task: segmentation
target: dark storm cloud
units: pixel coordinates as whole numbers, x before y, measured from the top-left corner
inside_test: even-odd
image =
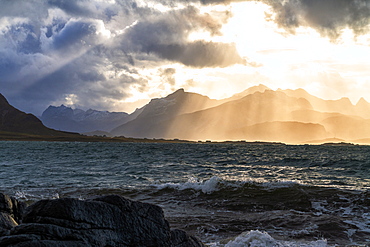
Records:
[[[369,31],[370,17],[370,0],[178,0],[178,2],[185,3],[191,2],[206,5],[214,5],[221,4],[226,5],[235,2],[261,2],[270,6],[273,12],[269,19],[275,22],[281,27],[294,35],[296,28],[301,26],[310,27],[315,29],[323,36],[331,38],[333,41],[339,37],[343,29],[348,28],[352,30],[356,35],[360,35]],[[169,1],[162,0],[162,2],[168,2]]]
[[[352,29],[357,36],[369,30],[368,26],[370,23],[370,0],[283,0],[263,0],[261,1],[271,6],[275,16],[273,19],[278,25],[293,33],[297,27],[301,26],[312,27],[321,33],[321,35],[335,39],[339,37],[342,29],[347,28]]]
[[[297,27],[304,26],[314,28],[323,36],[330,37],[333,41],[340,36],[343,29],[346,28],[352,29],[357,36],[369,31],[370,17],[370,0],[198,0],[194,0],[191,2],[199,2],[204,5],[217,4],[228,4],[232,2],[239,2],[248,1],[263,2],[271,7],[275,16],[271,19],[274,21],[281,27],[294,34]],[[181,2],[186,2],[190,0],[185,0]]]
[[[165,13],[153,8],[149,1],[118,0],[114,2],[87,0],[0,0],[0,92],[18,107],[26,111],[39,113],[52,102],[63,102],[66,95],[75,94],[82,106],[108,109],[112,100],[128,98],[127,89],[132,85],[144,89],[148,78],[140,74],[140,70],[145,67],[161,67],[170,61],[196,68],[215,67],[226,67],[235,64],[243,64],[256,67],[260,65],[242,59],[233,44],[195,40],[189,40],[189,35],[198,31],[208,33],[212,36],[221,35],[221,27],[231,16],[230,12],[206,13],[200,11],[203,5],[224,4],[238,1],[226,0],[158,0],[162,5],[173,8]],[[369,2],[364,0],[273,0],[259,0],[269,5],[275,14],[274,21],[292,33],[299,26],[313,27],[323,35],[333,38],[337,37],[341,30],[346,27],[353,29],[357,35],[366,31],[369,23]],[[173,84],[176,70],[163,71],[163,76],[168,79],[168,83]]]
[[[105,77],[103,69],[105,68],[99,59],[94,55],[95,51],[91,50],[78,58],[39,79],[35,82],[29,85],[23,85],[24,89],[18,91],[9,98],[17,106],[21,106],[24,111],[33,112],[37,114],[41,114],[40,109],[43,110],[52,102],[64,102],[67,95],[76,95],[78,100],[77,103],[84,107],[105,110],[110,108],[111,101],[118,100],[130,96],[126,92],[127,88],[132,84],[136,84],[140,85],[147,82],[142,79],[137,79],[129,75],[124,74],[110,79]],[[31,104],[26,102],[33,102]]]
[[[45,19],[48,15],[48,7],[45,3],[45,1],[33,0],[26,0],[28,1],[20,0],[0,0],[0,17],[15,17],[30,18],[35,22],[41,22],[44,17]]]
[[[53,46],[57,49],[61,49],[75,45],[82,46],[81,42],[90,42],[92,41],[90,40],[95,38],[96,27],[91,22],[81,21],[71,21],[66,24],[62,30],[53,37]]]
[[[249,1],[247,0],[179,0],[175,1],[171,0],[160,0],[161,3],[165,5],[174,6],[176,6],[176,3],[195,3],[199,3],[205,5],[209,5],[224,4],[228,4],[232,2],[238,2]]]
[[[48,2],[51,6],[56,7],[66,12],[67,13],[72,15],[81,17],[86,16],[90,16],[93,14],[93,10],[87,6],[85,5],[89,5],[92,1],[86,0],[75,1],[65,0],[49,0]]]
[[[193,7],[189,7],[180,11],[173,11],[145,21],[141,21],[131,28],[124,37],[123,44],[123,48],[134,52],[153,53],[160,57],[172,61],[179,62],[187,66],[200,68],[207,67],[224,67],[244,62],[233,45],[223,43],[207,42],[202,40],[194,41],[188,41],[188,36],[191,31],[199,31],[204,30],[209,32],[213,35],[219,35],[222,25],[208,14],[200,14],[198,10]]]
[[[240,57],[237,52],[235,46],[229,44],[221,43],[217,43],[201,41],[197,41],[189,43],[183,45],[179,44],[171,44],[165,45],[157,44],[153,44],[148,47],[148,52],[152,52],[157,54],[163,58],[173,61],[181,62],[185,65],[192,67],[202,68],[207,67],[226,67],[235,64],[245,64],[245,60]]]
[[[220,29],[222,25],[219,21],[214,19],[208,14],[200,14],[198,9],[194,7],[190,7],[176,11],[172,11],[158,15],[155,15],[151,18],[148,17],[140,21],[128,31],[128,34],[124,37],[134,43],[132,44],[145,44],[147,42],[160,44],[165,42],[168,43],[185,43],[188,36],[192,31],[198,31],[203,30],[209,32],[213,35],[220,35]],[[148,41],[149,38],[153,41]]]

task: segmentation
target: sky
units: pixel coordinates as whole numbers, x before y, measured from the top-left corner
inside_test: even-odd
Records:
[[[151,98],[163,97],[180,88],[218,99],[229,97],[252,86],[263,84],[273,89],[292,89],[303,88],[313,95],[326,99],[349,98],[355,104],[362,96],[370,103],[370,0],[171,0],[0,0],[0,91],[12,105],[23,111],[39,115],[50,105],[64,105],[85,109],[131,112],[149,102]]]

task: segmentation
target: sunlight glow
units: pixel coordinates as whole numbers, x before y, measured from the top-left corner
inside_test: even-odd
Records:
[[[124,102],[133,102],[154,97],[163,97],[179,88],[183,88],[187,91],[198,93],[217,99],[227,98],[249,87],[260,84],[264,84],[272,89],[303,88],[317,96],[330,99],[334,99],[347,96],[354,102],[363,96],[361,87],[370,81],[369,62],[370,51],[365,44],[369,42],[369,36],[361,36],[355,37],[352,31],[347,29],[343,30],[341,38],[334,43],[327,38],[323,37],[314,29],[307,27],[300,27],[295,30],[295,34],[290,34],[280,28],[272,21],[268,21],[268,15],[272,14],[269,6],[260,2],[234,2],[228,5],[211,5],[200,8],[201,13],[226,22],[221,29],[221,35],[213,35],[204,29],[188,33],[188,41],[198,41],[230,43],[235,45],[239,54],[248,61],[247,65],[235,65],[224,68],[205,68],[199,69],[185,66],[177,63],[164,66],[163,68],[174,68],[176,72],[173,76],[174,83],[170,85],[159,76],[157,67],[141,69],[139,74],[148,80],[145,88],[141,85],[131,85],[130,90],[131,96]],[[169,6],[156,3],[155,8],[159,11],[165,12],[171,10]],[[154,4],[149,1],[138,3],[142,5]],[[356,91],[349,92],[348,87],[350,87]],[[226,11],[232,14],[227,18]],[[257,63],[262,66],[250,66]],[[332,89],[336,84],[337,90]],[[346,86],[346,82],[352,84]],[[178,4],[177,8],[183,7]]]

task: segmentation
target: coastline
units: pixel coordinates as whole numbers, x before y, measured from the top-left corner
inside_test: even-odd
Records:
[[[201,141],[184,140],[176,139],[170,139],[142,138],[118,137],[94,136],[89,136],[77,133],[67,132],[61,132],[61,134],[53,136],[49,135],[37,135],[25,133],[8,132],[0,131],[0,141],[36,141],[59,142],[109,142],[148,143],[172,143],[215,144],[237,144],[274,145],[299,145],[322,146],[366,146],[370,144],[366,143],[347,142],[342,140],[338,140],[334,141],[330,140],[323,140],[323,142],[318,141],[314,141],[305,143],[285,143],[281,142],[259,141],[234,140],[216,141],[209,140]]]

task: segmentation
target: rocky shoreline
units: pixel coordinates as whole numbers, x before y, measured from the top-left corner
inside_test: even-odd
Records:
[[[168,222],[164,217],[163,209],[158,206],[130,200],[118,195],[107,195],[84,200],[69,198],[40,200],[27,207],[25,203],[21,202],[10,196],[0,193],[0,246],[4,247],[49,246],[59,247],[82,246],[122,246],[126,246],[195,247],[205,247],[202,243],[194,237],[181,230],[171,229]]]

